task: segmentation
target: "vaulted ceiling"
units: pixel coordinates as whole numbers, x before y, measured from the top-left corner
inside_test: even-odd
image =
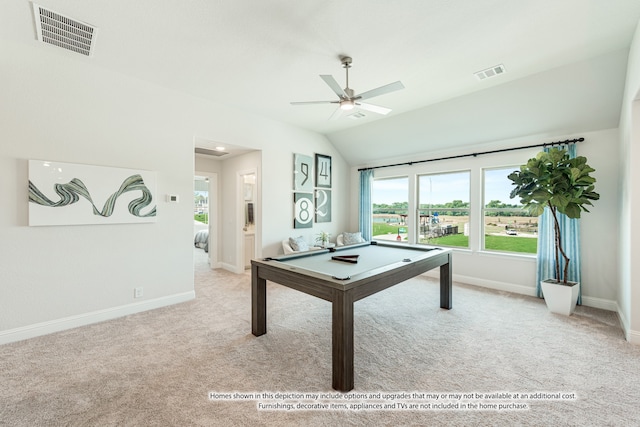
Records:
[[[38,4],[99,28],[92,56],[79,58],[105,68],[327,135],[350,164],[361,164],[386,158],[532,134],[560,134],[617,126],[629,45],[640,18],[639,0],[308,0],[214,0],[103,0],[41,0]],[[353,58],[348,85],[358,93],[400,80],[406,88],[366,101],[393,109],[386,117],[364,110],[364,117],[355,119],[346,114],[336,120],[329,120],[337,105],[331,104],[292,106],[291,101],[334,100],[337,96],[318,75],[333,75],[342,88],[346,78],[339,58],[344,54]],[[14,0],[0,4],[0,37],[20,43],[36,43],[31,4],[25,0]],[[503,63],[506,73],[479,81],[474,73]],[[72,53],[64,52],[60,60],[68,60]]]

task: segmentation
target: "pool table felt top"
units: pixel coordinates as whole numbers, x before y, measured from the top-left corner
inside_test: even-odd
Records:
[[[367,244],[352,245],[339,247],[336,251],[323,250],[301,255],[274,258],[270,261],[281,263],[288,266],[293,270],[304,270],[329,276],[334,279],[345,281],[356,278],[360,274],[367,273],[409,260],[414,261],[440,255],[449,251],[448,249],[420,246],[377,244]],[[349,255],[359,255],[356,264],[332,259],[333,256],[346,256]]]

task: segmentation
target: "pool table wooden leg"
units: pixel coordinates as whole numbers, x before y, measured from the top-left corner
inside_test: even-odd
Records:
[[[342,291],[334,290],[333,294],[332,311],[332,387],[338,391],[347,392],[353,389],[354,385],[354,335],[353,320],[354,304],[353,293],[350,291]]]
[[[452,307],[452,257],[450,253],[448,256],[449,262],[446,264],[440,266],[440,307],[446,309],[451,309]]]
[[[252,266],[252,280],[251,284],[252,290],[252,331],[253,335],[258,336],[266,334],[267,330],[266,319],[266,280],[258,277],[258,266]]]

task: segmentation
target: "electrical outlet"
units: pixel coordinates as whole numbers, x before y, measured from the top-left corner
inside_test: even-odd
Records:
[[[139,298],[143,296],[143,287],[138,287],[134,288],[134,298]]]

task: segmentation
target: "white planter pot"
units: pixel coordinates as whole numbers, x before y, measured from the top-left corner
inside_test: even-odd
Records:
[[[551,312],[568,316],[574,312],[576,305],[580,287],[580,282],[567,282],[567,286],[552,279],[548,279],[544,281],[541,281],[541,285],[544,299],[548,308]]]

